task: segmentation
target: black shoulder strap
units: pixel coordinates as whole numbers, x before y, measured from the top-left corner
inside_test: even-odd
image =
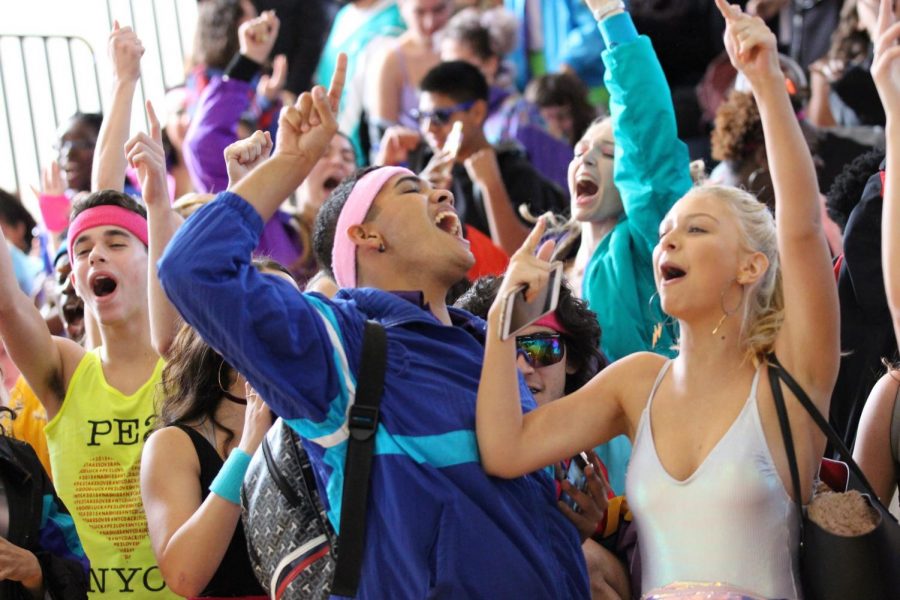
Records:
[[[804,522],[801,490],[799,480],[799,475],[790,423],[781,387],[779,374],[783,371],[772,353],[769,357],[768,372],[770,385],[773,396],[789,467],[795,504],[800,523],[800,534],[799,539],[803,541],[803,530]]]
[[[379,405],[383,391],[387,352],[387,342],[384,327],[373,321],[366,321],[361,361],[357,382],[355,400],[349,411],[348,419],[349,437],[346,457],[338,545],[338,558],[331,593],[342,596],[355,596],[359,585],[363,551],[365,543],[366,510],[375,437],[379,416]]]
[[[770,384],[775,401],[782,433],[791,469],[791,474],[794,481],[794,488],[798,503],[803,501],[799,494],[799,478],[797,471],[796,458],[784,399],[779,381],[783,381],[791,391],[832,445],[837,450],[844,461],[874,502],[880,502],[872,487],[841,438],[822,415],[802,388],[784,367],[779,362],[773,353],[768,356]]]

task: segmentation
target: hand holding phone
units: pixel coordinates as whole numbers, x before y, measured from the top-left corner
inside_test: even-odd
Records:
[[[563,262],[552,263],[547,285],[536,294],[530,301],[526,299],[524,286],[517,287],[506,296],[501,314],[501,339],[505,341],[544,316],[556,310],[563,277]]]

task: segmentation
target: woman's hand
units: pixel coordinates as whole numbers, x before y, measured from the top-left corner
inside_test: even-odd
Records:
[[[162,141],[160,124],[150,101],[146,101],[146,110],[150,128],[149,133],[139,132],[128,141],[125,146],[126,157],[129,165],[137,170],[141,184],[143,198],[148,207],[156,206],[168,208],[170,204],[168,186],[165,154]]]
[[[244,427],[240,442],[238,447],[252,457],[266,433],[272,424],[272,416],[271,411],[255,390],[247,383],[246,388],[247,405],[245,409]]]
[[[559,509],[578,529],[582,542],[594,535],[605,516],[607,511],[610,485],[603,473],[599,459],[593,451],[588,451],[588,456],[590,460],[584,471],[588,483],[585,491],[578,490],[565,479],[561,482],[562,491],[572,498],[578,507],[577,512],[561,501],[557,502]]]
[[[257,87],[257,95],[264,97],[270,102],[274,102],[278,100],[286,84],[288,73],[288,68],[287,57],[279,53],[274,59],[272,63],[272,74],[263,74],[260,78]]]
[[[900,113],[900,58],[900,47],[897,43],[900,32],[900,24],[894,11],[893,0],[882,0],[880,5],[877,26],[878,37],[875,41],[874,59],[871,69],[871,73],[888,118],[897,118]]]
[[[235,142],[226,147],[224,155],[229,182],[228,189],[230,189],[252,170],[269,158],[273,147],[273,143],[269,132],[257,130],[249,137]]]
[[[20,582],[28,591],[41,593],[43,585],[43,577],[41,568],[36,556],[31,552],[13,544],[4,538],[0,537],[0,581],[10,580]]]
[[[522,246],[512,256],[504,278],[489,312],[489,323],[496,325],[501,308],[509,294],[524,286],[526,302],[532,300],[548,283],[551,266],[549,259],[556,244],[552,240],[539,244],[546,229],[546,217],[541,217],[526,239]]]
[[[265,63],[274,45],[279,32],[280,22],[273,10],[263,12],[260,16],[242,23],[238,29],[239,53],[261,65]]]
[[[725,47],[732,65],[746,76],[751,83],[776,75],[781,79],[781,70],[778,60],[777,41],[775,36],[762,19],[745,13],[736,5],[729,4],[724,0],[716,0],[716,4],[726,21],[726,28],[724,36]]]

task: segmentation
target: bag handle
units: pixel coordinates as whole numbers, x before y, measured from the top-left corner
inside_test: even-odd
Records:
[[[827,438],[873,500],[883,505],[861,469],[853,459],[852,454],[847,448],[843,441],[819,411],[804,390],[781,364],[773,353],[768,356],[770,384],[775,401],[782,433],[790,466],[797,503],[802,503],[802,498],[799,494],[799,477],[797,470],[796,458],[784,399],[779,381],[783,381],[791,391],[821,431]]]
[[[794,501],[797,508],[799,519],[799,538],[802,546],[804,524],[801,488],[800,489],[799,475],[790,423],[780,383],[780,365],[772,353],[769,357],[768,371],[770,387],[775,401],[775,406],[784,445],[788,461],[794,495]],[[800,391],[805,397],[805,392]]]
[[[361,362],[357,382],[355,402],[351,407],[348,416],[349,436],[345,466],[337,561],[331,593],[335,595],[354,597],[358,590],[365,542],[366,510],[375,440],[375,435],[379,419],[379,404],[383,393],[387,354],[387,342],[385,328],[373,320],[368,320],[365,325]]]

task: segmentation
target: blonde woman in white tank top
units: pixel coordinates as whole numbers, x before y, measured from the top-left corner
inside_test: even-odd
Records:
[[[533,293],[547,283],[549,246],[537,247],[544,225],[540,222],[513,259],[488,320],[489,332],[477,406],[477,436],[483,465],[490,474],[511,478],[533,471],[625,433],[634,441],[634,453],[627,477],[627,493],[639,532],[643,576],[642,593],[675,581],[720,581],[768,598],[802,598],[797,570],[798,516],[792,504],[789,473],[766,369],[766,356],[773,351],[825,414],[839,367],[838,302],[827,244],[823,233],[814,167],[787,93],[777,59],[775,38],[762,21],[717,0],[727,24],[725,42],[732,63],[749,81],[760,110],[776,200],[776,226],[766,208],[746,192],[724,187],[698,187],[679,200],[662,223],[653,266],[663,310],[680,324],[679,355],[670,362],[652,353],[637,353],[612,364],[579,391],[525,415],[521,414],[515,378],[515,344],[498,338],[500,307],[506,293],[523,284]],[[785,391],[804,492],[807,503],[825,440],[799,404]],[[595,13],[605,13],[610,0],[586,0]]]

